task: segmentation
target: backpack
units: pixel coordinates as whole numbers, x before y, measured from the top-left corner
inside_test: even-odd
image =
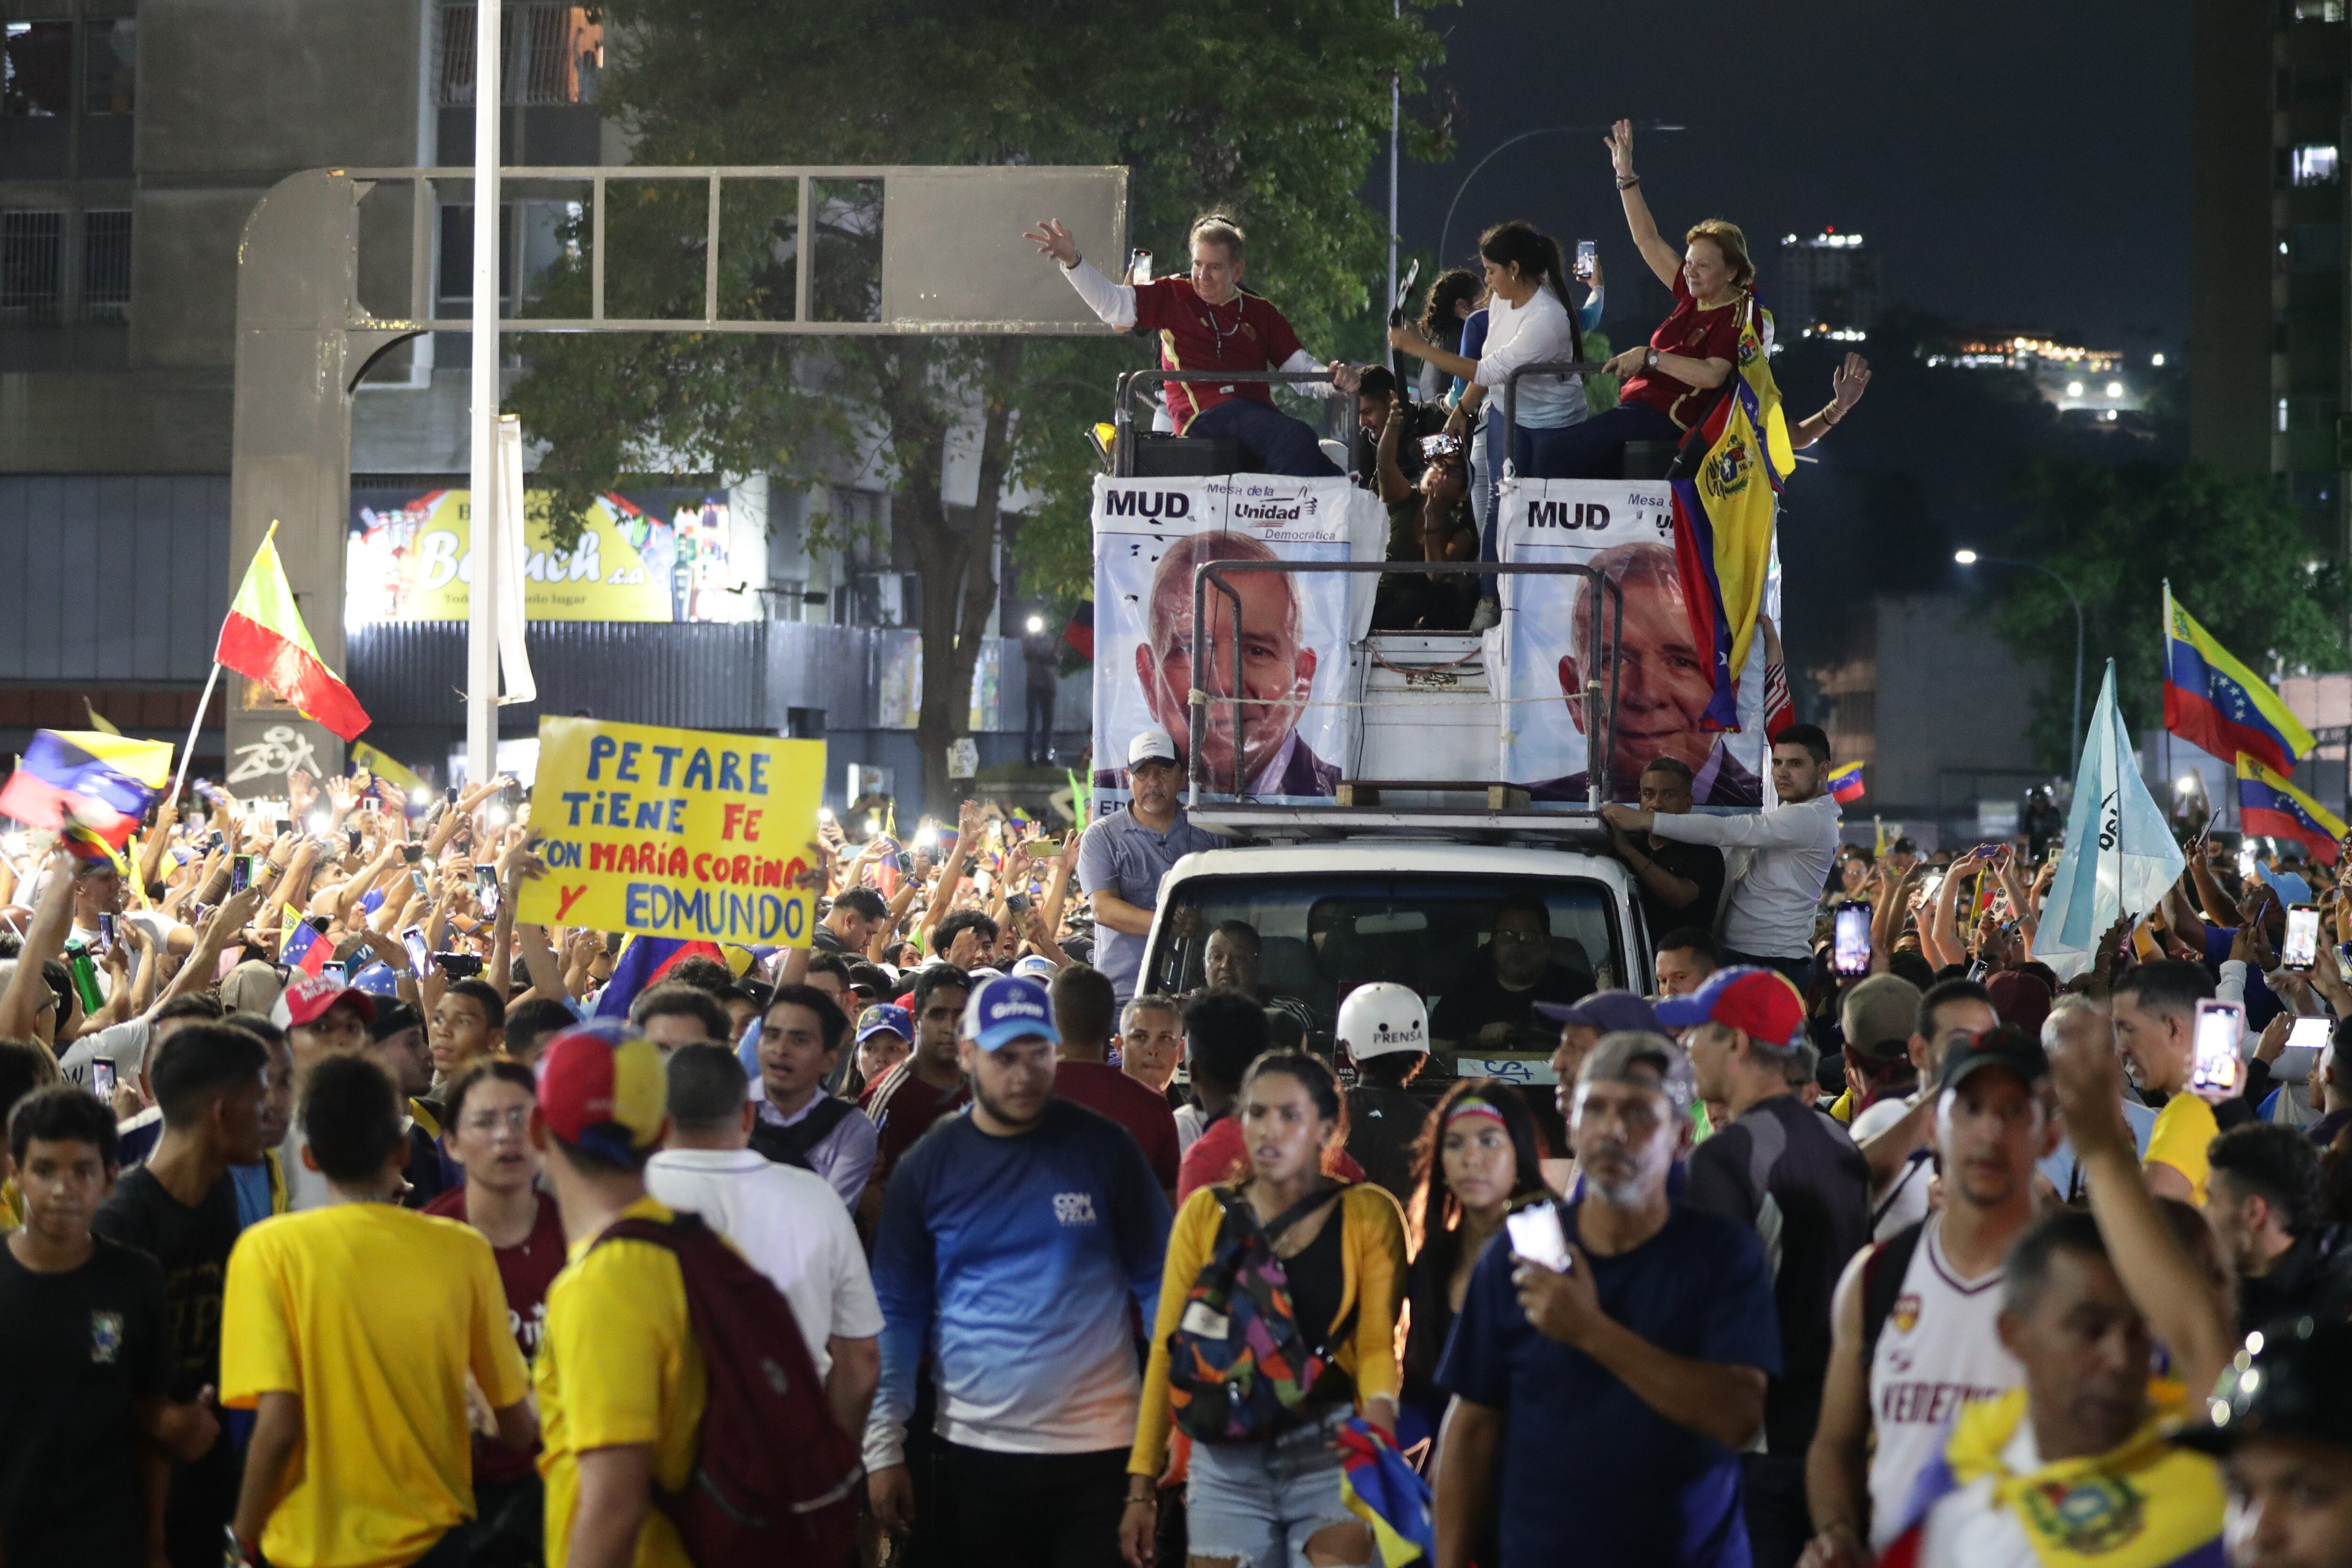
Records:
[[[1197,1441],[1222,1443],[1265,1439],[1293,1422],[1330,1360],[1329,1347],[1352,1333],[1355,1307],[1318,1343],[1311,1344],[1294,1315],[1285,1267],[1272,1245],[1289,1228],[1336,1197],[1332,1189],[1321,1190],[1260,1227],[1250,1205],[1235,1187],[1213,1188],[1224,1213],[1211,1255],[1192,1285],[1181,1320],[1169,1337],[1171,1404],[1176,1427]]]
[[[1925,1233],[1924,1220],[1907,1227],[1871,1249],[1864,1266],[1862,1362],[1865,1379],[1874,1360],[1876,1343],[1901,1294],[1904,1278]]]
[[[857,1107],[837,1096],[821,1095],[799,1122],[788,1126],[776,1126],[763,1120],[756,1121],[749,1141],[751,1148],[772,1161],[813,1171],[810,1155]]]
[[[676,1526],[688,1559],[699,1568],[785,1568],[804,1563],[831,1568],[847,1560],[855,1543],[863,1454],[833,1416],[791,1306],[781,1291],[696,1215],[681,1211],[669,1225],[648,1219],[624,1219],[607,1228],[597,1242],[631,1239],[666,1248],[677,1259],[692,1330],[707,1367],[708,1396],[697,1436],[694,1467],[685,1490],[673,1493],[656,1489],[656,1500]]]

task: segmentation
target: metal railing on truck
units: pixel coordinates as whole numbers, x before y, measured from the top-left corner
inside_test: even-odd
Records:
[[[1173,371],[1155,369],[1122,372],[1115,386],[1113,476],[1126,478],[1136,477],[1136,455],[1138,448],[1134,394],[1139,390],[1171,383],[1230,385],[1242,384],[1333,384],[1329,371],[1288,372],[1285,371],[1232,372],[1218,371]],[[1349,451],[1351,474],[1356,444],[1351,438],[1353,398],[1334,397],[1327,401],[1339,408],[1328,438],[1339,440]]]
[[[1601,780],[1612,757],[1619,663],[1613,653],[1622,641],[1622,586],[1590,564],[1564,562],[1379,562],[1224,559],[1204,562],[1195,568],[1190,666],[1194,683],[1189,694],[1188,808],[1199,806],[1205,768],[1202,755],[1212,702],[1226,704],[1234,735],[1232,795],[1244,800],[1244,706],[1283,700],[1243,696],[1242,604],[1237,588],[1226,579],[1233,573],[1551,575],[1581,577],[1606,591],[1612,614],[1605,630],[1601,614],[1588,617],[1584,691],[1568,700],[1583,702],[1588,722],[1587,809],[1597,812],[1601,801]],[[1202,682],[1208,664],[1206,599],[1212,585],[1230,602],[1231,683],[1228,694],[1213,697]],[[1598,672],[1605,665],[1609,673],[1605,699]]]

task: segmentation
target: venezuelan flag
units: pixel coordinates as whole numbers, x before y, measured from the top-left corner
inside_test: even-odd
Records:
[[[2163,704],[2165,728],[2219,758],[2248,753],[2276,773],[2289,772],[2315,744],[2312,736],[2267,685],[2229,653],[2171,598],[2168,582],[2165,585],[2166,660]]]
[[[2236,762],[2240,826],[2244,832],[2300,841],[2315,862],[2334,866],[2347,826],[2284,778],[2248,754],[2240,753]]]
[[[325,965],[332,956],[331,946],[307,921],[299,921],[294,925],[290,936],[283,946],[279,956],[281,964],[314,977],[321,974]]]
[[[719,945],[702,941],[635,936],[626,941],[615,959],[611,977],[599,998],[593,1017],[626,1019],[631,1004],[641,992],[658,982],[682,960],[698,956],[728,964],[729,959]]]
[[[1737,692],[1769,571],[1779,492],[1795,464],[1779,392],[1770,371],[1765,339],[1770,319],[1750,296],[1744,306],[1736,375],[1705,418],[1684,440],[1685,458],[1694,441],[1706,444],[1695,473],[1671,481],[1678,574],[1696,641],[1712,654],[1714,690],[1701,725],[1710,730],[1738,729]]]
[[[1334,1438],[1342,1458],[1341,1494],[1342,1504],[1371,1527],[1384,1568],[1435,1560],[1433,1503],[1429,1487],[1381,1433],[1360,1417],[1352,1417]]]
[[[74,732],[37,730],[0,796],[0,812],[36,828],[59,829],[70,819],[85,824],[111,849],[125,843],[171,778],[173,748],[170,743],[139,740],[94,731]]]
[[[1833,768],[1827,777],[1828,790],[1839,802],[1850,802],[1862,798],[1866,793],[1863,774],[1864,764],[1860,761],[1853,761]]]

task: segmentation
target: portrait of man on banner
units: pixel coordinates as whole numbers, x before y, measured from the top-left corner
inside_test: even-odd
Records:
[[[1097,521],[1096,787],[1117,795],[1126,788],[1124,771],[1113,766],[1136,730],[1158,727],[1172,737],[1189,774],[1192,690],[1209,695],[1201,759],[1204,791],[1230,796],[1237,776],[1244,796],[1283,800],[1328,799],[1336,793],[1355,714],[1347,705],[1349,586],[1340,576],[1299,578],[1282,571],[1241,571],[1225,578],[1239,601],[1243,706],[1238,736],[1231,706],[1235,601],[1213,587],[1206,594],[1208,667],[1195,671],[1192,660],[1195,576],[1206,563],[1349,559],[1346,482],[1288,497],[1276,502],[1224,494],[1222,481],[1195,482],[1198,488],[1175,513],[1138,527],[1099,508]],[[1243,528],[1218,527],[1231,517],[1244,520]]]
[[[1680,762],[1691,770],[1696,805],[1752,808],[1761,804],[1761,662],[1753,658],[1737,685],[1740,730],[1727,734],[1707,727],[1708,707],[1715,690],[1714,656],[1694,632],[1673,544],[1671,512],[1664,497],[1602,482],[1535,481],[1543,493],[1507,513],[1504,550],[1511,560],[1576,561],[1594,568],[1623,594],[1622,639],[1611,595],[1589,578],[1559,576],[1507,578],[1506,684],[1514,702],[1503,745],[1503,777],[1528,789],[1536,802],[1580,803],[1586,800],[1596,727],[1586,713],[1586,680],[1598,680],[1604,706],[1614,676],[1617,722],[1601,796],[1605,800],[1633,801],[1643,769],[1660,758]],[[1587,670],[1594,617],[1600,618],[1604,653],[1597,667]],[[1584,518],[1583,528],[1567,530],[1527,519],[1563,516]],[[1580,500],[1543,499],[1573,492]]]

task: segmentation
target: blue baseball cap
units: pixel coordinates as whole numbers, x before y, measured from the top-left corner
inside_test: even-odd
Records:
[[[890,1004],[876,1004],[866,1008],[858,1017],[856,1040],[860,1044],[876,1034],[887,1032],[895,1033],[904,1040],[912,1041],[913,1030],[909,1009]]]
[[[971,992],[962,1019],[960,1037],[975,1041],[983,1049],[993,1051],[1017,1040],[1041,1038],[1058,1045],[1061,1039],[1054,1022],[1047,989],[1033,978],[1000,976],[981,983]]]
[[[1034,978],[1050,982],[1059,967],[1053,960],[1040,954],[1033,954],[1020,959],[1013,967],[1011,973],[1018,977]]]

